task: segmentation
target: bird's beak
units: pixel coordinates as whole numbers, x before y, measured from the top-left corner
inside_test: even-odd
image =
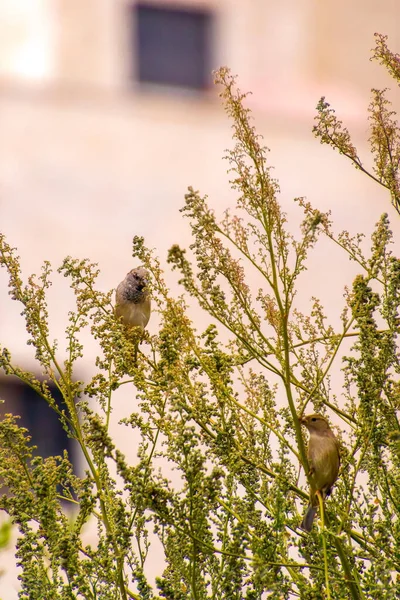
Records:
[[[143,278],[142,278],[140,282],[137,287],[140,291],[147,287],[148,283],[148,280]]]
[[[299,420],[302,425],[305,425],[307,422],[306,418],[302,416],[298,418],[300,419]]]

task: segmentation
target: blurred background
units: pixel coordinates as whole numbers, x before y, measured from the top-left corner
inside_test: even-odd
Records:
[[[316,103],[323,94],[346,123],[365,162],[369,167],[367,111],[371,87],[396,87],[382,67],[369,61],[376,31],[388,35],[391,49],[400,52],[400,20],[397,0],[324,0],[173,0],[0,0],[0,230],[19,251],[24,277],[39,272],[43,260],[50,260],[56,270],[65,256],[86,257],[100,265],[99,287],[104,291],[114,288],[132,267],[131,246],[133,235],[143,235],[165,264],[166,251],[174,242],[187,247],[191,235],[179,212],[188,185],[209,195],[209,202],[218,214],[235,203],[226,172],[225,149],[231,146],[231,128],[212,82],[212,70],[224,65],[230,67],[243,91],[253,91],[247,102],[254,113],[255,124],[270,149],[270,162],[281,185],[281,202],[290,219],[298,220],[300,213],[292,198],[304,195],[319,210],[331,210],[335,228],[369,234],[381,213],[388,210],[399,247],[400,221],[390,202],[388,193],[352,167],[347,160],[315,141],[312,131]],[[304,280],[304,302],[313,295],[320,296],[336,319],[341,311],[344,284],[350,283],[355,268],[325,241],[318,246]],[[58,454],[69,441],[62,437],[50,412],[23,386],[4,376],[0,381],[0,393],[9,411],[20,414],[43,454]],[[8,296],[5,271],[0,272],[0,342],[12,351],[16,363],[39,374],[18,307]],[[64,351],[63,334],[73,299],[66,280],[56,274],[49,297],[51,336],[60,339],[60,357]],[[8,566],[0,580],[1,600],[16,599],[16,574],[11,553]],[[96,348],[89,336],[85,341],[87,353],[77,376],[85,380],[91,376]],[[113,429],[117,431],[119,419],[129,413],[127,398],[121,398],[113,412]],[[121,450],[133,453],[129,432],[125,427],[118,433]],[[149,333],[156,333],[156,319],[150,320]],[[395,108],[399,98],[396,88],[392,92]]]

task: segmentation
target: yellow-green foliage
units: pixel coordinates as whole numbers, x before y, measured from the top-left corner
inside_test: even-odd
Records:
[[[9,272],[11,297],[21,304],[30,339],[45,377],[61,390],[66,409],[60,410],[46,385],[16,365],[7,349],[2,349],[0,363],[4,370],[31,385],[58,414],[63,427],[82,449],[85,476],[74,476],[68,456],[33,459],[28,434],[10,414],[0,424],[0,477],[10,492],[0,499],[0,504],[20,530],[16,557],[21,568],[21,599],[191,599],[332,598],[396,598],[399,591],[400,546],[399,365],[397,344],[400,279],[400,262],[391,252],[388,216],[383,215],[371,237],[371,253],[363,254],[360,235],[334,234],[327,215],[298,200],[304,219],[297,239],[290,234],[279,201],[279,188],[268,166],[267,151],[255,131],[245,97],[226,68],[216,73],[224,105],[233,126],[234,147],[227,156],[238,206],[219,221],[203,196],[189,187],[182,213],[190,221],[193,243],[188,250],[173,245],[167,260],[180,274],[183,296],[172,297],[157,258],[138,236],[133,243],[133,255],[150,271],[153,304],[161,319],[157,335],[146,334],[135,362],[135,343],[113,315],[112,292],[103,295],[96,287],[97,267],[87,260],[65,259],[59,270],[69,279],[77,301],[67,327],[68,359],[60,363],[56,343],[50,339],[46,299],[52,269],[46,262],[41,275],[22,282],[18,258],[2,235],[0,239],[0,263]],[[326,502],[324,527],[316,524],[309,535],[298,528],[308,500],[307,486],[298,484],[300,467],[308,474],[306,446],[298,415],[316,411],[330,416],[342,432],[342,468],[332,497]],[[332,321],[342,325],[333,328],[320,302],[315,298],[308,314],[299,312],[294,301],[305,262],[320,236],[327,236],[358,264],[359,272]],[[377,180],[388,188],[397,208],[398,130],[383,93],[374,91],[371,109],[371,144]],[[140,445],[136,459],[128,461],[110,436],[109,425],[114,393],[120,386],[129,386],[133,413],[124,422]],[[339,123],[324,100],[320,103],[316,134],[363,167],[346,129]],[[96,374],[89,383],[75,380],[75,365],[84,353],[78,334],[87,326],[101,347]],[[399,79],[399,59],[387,50],[385,39],[379,36],[375,55]],[[209,316],[209,324],[202,332],[188,318],[188,301],[197,303]],[[91,546],[82,543],[82,529],[89,518],[97,521],[97,545]],[[155,535],[164,548],[165,564],[156,574],[151,552]],[[163,460],[182,478],[178,488],[158,469]],[[331,392],[330,376],[338,361],[343,361],[335,371],[335,386],[343,385],[340,399]],[[73,522],[64,513],[68,501],[77,511]],[[258,289],[252,289],[247,279],[251,271],[260,282]],[[343,341],[354,344],[343,359]]]

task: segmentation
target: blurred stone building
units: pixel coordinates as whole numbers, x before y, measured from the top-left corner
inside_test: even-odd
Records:
[[[1,0],[0,5],[0,228],[12,246],[18,247],[24,275],[39,271],[43,260],[51,260],[56,269],[64,256],[87,257],[100,265],[99,284],[104,291],[116,286],[132,266],[131,241],[134,234],[142,235],[164,262],[166,251],[173,243],[188,244],[191,235],[179,212],[188,184],[208,194],[210,203],[219,213],[234,202],[222,156],[231,143],[231,128],[212,83],[211,70],[226,64],[237,75],[240,88],[254,92],[249,99],[258,131],[263,134],[282,190],[281,201],[289,217],[299,212],[292,198],[305,195],[320,210],[331,210],[336,227],[369,233],[381,212],[388,210],[399,240],[400,227],[387,193],[313,138],[311,131],[316,103],[324,94],[347,124],[367,162],[367,110],[371,87],[394,86],[383,69],[369,60],[375,32],[388,34],[391,48],[400,52],[400,24],[397,0],[372,1],[262,0]],[[342,302],[343,284],[351,280],[351,264],[335,262],[334,249],[323,243],[311,262],[304,296],[325,295],[327,269],[332,286],[325,298],[328,308]],[[0,271],[0,342],[11,349],[16,361],[23,367],[37,369],[32,350],[28,345],[19,307],[7,296],[7,277]],[[72,297],[66,281],[57,275],[49,297],[51,335],[62,340]],[[3,381],[1,391],[43,438],[43,414],[37,426],[26,391]],[[3,600],[16,598],[12,569],[1,587]],[[123,398],[113,412],[113,427],[129,411]],[[121,450],[130,451],[129,432],[124,428],[119,433]],[[81,379],[90,376],[92,360],[81,363]],[[88,337],[86,349],[91,360],[97,349]],[[152,319],[148,328],[154,334],[157,321]]]

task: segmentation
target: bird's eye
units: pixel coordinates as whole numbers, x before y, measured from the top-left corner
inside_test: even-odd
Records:
[[[311,420],[311,421],[316,422],[317,420],[316,416],[315,418],[314,416]]]

